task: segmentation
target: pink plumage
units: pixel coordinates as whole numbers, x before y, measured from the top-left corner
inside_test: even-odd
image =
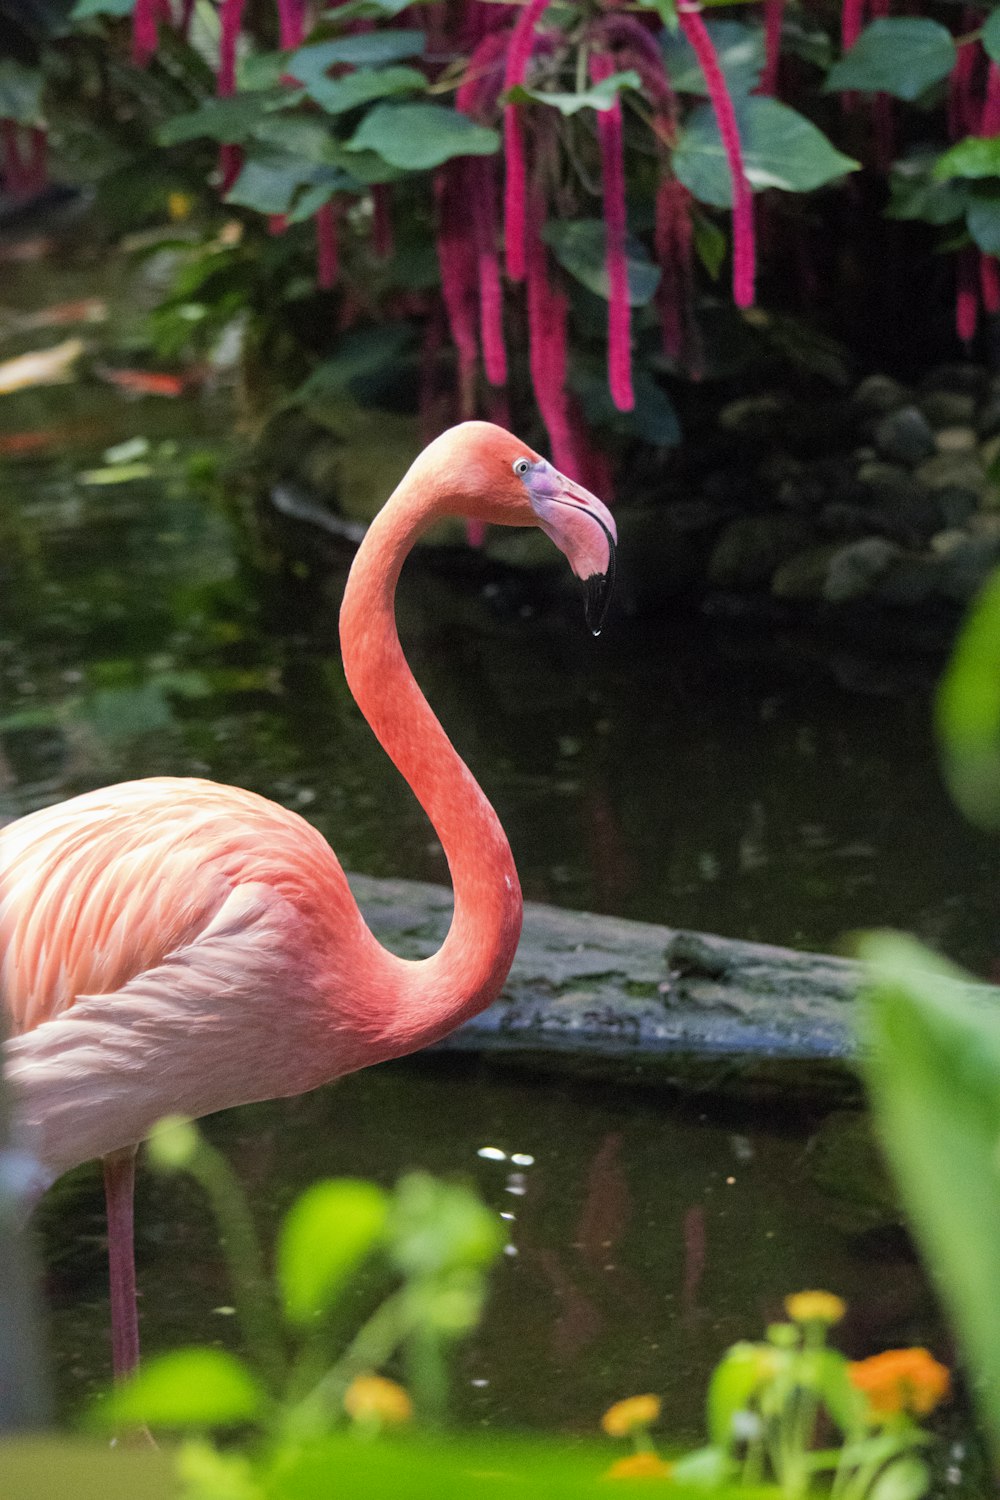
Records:
[[[136,1365],[138,1347],[131,1218],[135,1147],[159,1117],[176,1112],[195,1117],[237,1104],[293,1094],[438,1039],[495,999],[513,960],[521,924],[521,895],[511,852],[498,819],[427,704],[402,655],[394,620],[394,587],[406,555],[421,532],[448,515],[500,525],[540,525],[591,590],[611,573],[614,522],[602,503],[556,471],[512,434],[487,423],[468,423],[441,435],[420,455],[369,529],[351,568],[340,618],[344,665],[351,692],[385,750],[415,792],[445,849],[456,893],[453,923],[439,952],[417,963],[382,949],[361,916],[336,856],[319,833],[297,815],[251,792],[198,780],[159,778],[112,786],[32,814],[0,831],[0,988],[15,1033],[4,1049],[16,1143],[35,1161],[37,1189],[91,1156],[103,1157],[108,1210],[114,1366],[119,1376]]]

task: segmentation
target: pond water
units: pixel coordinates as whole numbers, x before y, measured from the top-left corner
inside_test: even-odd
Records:
[[[829,952],[854,929],[882,923],[908,928],[980,973],[994,972],[998,846],[964,827],[942,790],[931,745],[927,663],[795,648],[765,632],[730,631],[682,609],[654,621],[616,617],[596,642],[562,596],[453,579],[417,560],[404,578],[399,604],[404,645],[432,703],[503,817],[529,898]],[[858,1112],[829,1102],[651,1085],[638,1069],[598,1084],[441,1057],[385,1066],[303,1099],[231,1112],[208,1127],[239,1169],[266,1234],[296,1190],[319,1175],[350,1171],[388,1182],[412,1165],[472,1177],[510,1225],[510,1240],[483,1328],[458,1361],[455,1404],[464,1421],[589,1432],[605,1403],[634,1390],[662,1391],[672,1431],[698,1436],[706,1372],[730,1340],[758,1336],[788,1291],[820,1284],[849,1298],[846,1346],[859,1355],[899,1341],[951,1352]],[[303,812],[329,836],[349,870],[443,881],[447,872],[432,830],[371,737],[345,689],[336,643],[336,608],[345,567],[286,566],[254,543],[242,508],[226,500],[212,474],[234,449],[232,410],[221,396],[131,400],[86,373],[75,384],[1,397],[0,460],[0,782],[9,816],[108,781],[149,774],[199,774],[247,785]],[[137,1246],[146,1347],[235,1336],[216,1244],[195,1190],[141,1178]],[[102,1207],[96,1172],[87,1167],[59,1184],[40,1212],[61,1401],[72,1409],[107,1376]],[[4,303],[29,307],[108,290],[113,270],[10,266]],[[56,429],[59,440],[43,453],[12,454],[11,434]],[[0,358],[61,337],[19,334],[0,345]],[[136,437],[149,442],[109,471],[106,450]],[[117,362],[130,364],[134,322],[116,324]],[[531,1158],[528,1164],[481,1157],[483,1147]]]

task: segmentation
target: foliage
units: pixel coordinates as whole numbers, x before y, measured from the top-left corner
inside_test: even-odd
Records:
[[[653,1396],[631,1397],[607,1410],[601,1423],[608,1435],[631,1440],[634,1452],[609,1470],[614,1477],[667,1476],[676,1484],[693,1483],[705,1490],[744,1493],[768,1486],[787,1499],[825,1493],[847,1500],[917,1499],[928,1489],[929,1473],[916,1451],[928,1440],[914,1417],[930,1412],[948,1391],[948,1372],[924,1350],[897,1350],[854,1364],[827,1344],[827,1330],[844,1315],[844,1302],[828,1292],[795,1293],[785,1300],[790,1321],[772,1325],[764,1342],[740,1342],[728,1349],[712,1375],[706,1400],[710,1444],[667,1463],[655,1450],[648,1431],[659,1415],[659,1401]]]
[[[697,4],[512,3],[409,7],[401,0],[349,0],[334,7],[279,0],[249,7],[232,0],[80,0],[47,41],[31,34],[39,65],[0,63],[0,149],[8,190],[29,195],[45,182],[45,123],[49,123],[62,170],[97,180],[104,208],[128,221],[164,213],[171,191],[191,194],[210,243],[227,211],[238,216],[245,240],[225,293],[210,279],[185,332],[196,355],[240,303],[255,325],[254,351],[272,368],[291,354],[293,382],[329,353],[335,330],[416,323],[423,343],[417,400],[436,413],[443,397],[442,316],[455,354],[453,415],[503,415],[502,387],[531,385],[556,461],[587,483],[604,479],[586,427],[668,443],[676,421],[651,429],[637,406],[640,376],[663,391],[662,373],[703,373],[709,312],[717,318],[716,281],[729,261],[738,306],[755,297],[754,214],[766,230],[762,268],[769,297],[789,310],[790,262],[808,259],[807,220],[790,199],[840,185],[861,166],[889,177],[891,219],[928,222],[957,261],[956,329],[971,339],[980,310],[1000,311],[1000,10],[971,30],[957,7],[934,3],[931,14],[892,16],[853,0],[825,14],[774,0],[703,20]],[[608,376],[604,398],[579,373],[603,358]],[[337,303],[305,313],[316,285]],[[173,320],[175,353],[186,328]]]
[[[1000,1017],[954,991],[955,972],[914,940],[895,934],[873,934],[865,940],[862,951],[870,967],[866,1003],[866,1075],[876,1123],[915,1232],[954,1322],[974,1376],[971,1388],[1000,1452],[1000,1325],[995,1294],[1000,1265],[1000,1188],[997,1177],[997,1144],[1000,1139]]]
[[[868,964],[864,1042],[865,1073],[877,1125],[917,1238],[957,1329],[973,1378],[970,1386],[991,1434],[995,1454],[1000,1454],[1000,1324],[995,1293],[1000,1270],[998,1147],[1000,1140],[1000,1019],[956,970],[910,937],[876,932],[865,937],[861,950]],[[984,587],[964,626],[939,692],[937,719],[945,772],[956,801],[971,820],[994,829],[1000,819],[1000,693],[997,665],[1000,654],[1000,573]]]
[[[665,1460],[656,1453],[649,1431],[660,1416],[660,1400],[652,1394],[627,1398],[608,1409],[601,1424],[607,1436],[629,1442],[633,1453],[610,1464],[597,1446],[523,1441],[491,1435],[487,1442],[433,1436],[447,1412],[447,1352],[479,1322],[488,1271],[503,1244],[501,1224],[466,1188],[414,1172],[389,1193],[369,1182],[332,1180],[315,1183],[293,1203],[279,1229],[273,1287],[268,1281],[244,1197],[223,1160],[188,1121],[163,1121],[149,1142],[150,1160],[159,1171],[190,1170],[205,1190],[219,1223],[249,1358],[216,1348],[187,1348],[156,1356],[91,1409],[87,1425],[101,1433],[145,1425],[186,1434],[176,1459],[184,1494],[195,1500],[266,1500],[327,1494],[333,1482],[349,1494],[355,1477],[372,1496],[464,1495],[474,1478],[477,1492],[545,1497],[597,1495],[607,1477],[668,1477],[677,1500],[709,1491],[719,1500],[767,1493],[789,1499],[828,1494],[843,1500],[920,1500],[927,1474],[915,1451],[928,1440],[914,1417],[926,1415],[948,1391],[948,1373],[922,1350],[896,1351],[853,1365],[826,1344],[826,1332],[844,1313],[841,1299],[824,1292],[802,1292],[786,1300],[790,1321],[773,1327],[762,1344],[739,1343],[723,1355],[706,1397],[709,1446]],[[344,1343],[344,1310],[358,1305],[360,1276],[366,1283],[396,1281]],[[381,1371],[405,1372],[405,1386]],[[217,1447],[205,1434],[228,1435]],[[884,1374],[879,1359],[897,1363]]]

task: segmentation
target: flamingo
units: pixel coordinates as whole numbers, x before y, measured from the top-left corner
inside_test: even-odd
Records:
[[[422,531],[445,516],[541,529],[561,549],[584,586],[587,618],[596,634],[603,619],[614,571],[615,524],[605,505],[510,433],[486,422],[467,422],[440,435],[419,455],[365,534],[348,576],[340,619],[344,668],[350,689],[379,742],[417,795],[445,851],[454,888],[454,917],[440,950],[423,961],[404,960],[381,946],[365,923],[332,848],[302,817],[252,792],[199,779],[160,777],[127,782],[80,795],[17,820],[0,834],[0,987],[11,1021],[4,1059],[13,1101],[15,1141],[30,1163],[32,1200],[67,1169],[101,1158],[107,1210],[113,1370],[117,1380],[135,1370],[140,1354],[132,1230],[136,1148],[158,1119],[171,1113],[196,1118],[228,1107],[303,1093],[364,1066],[412,1052],[442,1037],[495,1000],[511,967],[521,929],[522,899],[512,854],[498,817],[448,739],[407,666],[395,628],[394,593],[403,561]]]

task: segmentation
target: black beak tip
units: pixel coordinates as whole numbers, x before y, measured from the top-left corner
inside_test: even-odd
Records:
[[[613,589],[613,570],[607,573],[590,575],[584,582],[584,606],[586,623],[594,636],[600,635]]]

